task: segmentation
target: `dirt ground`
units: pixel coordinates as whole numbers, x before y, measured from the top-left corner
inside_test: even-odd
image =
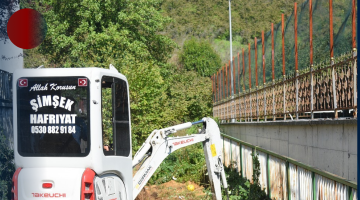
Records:
[[[139,194],[136,199],[137,200],[170,200],[175,199],[190,200],[194,199],[195,200],[210,200],[211,198],[204,192],[204,188],[194,183],[189,181],[185,183],[179,183],[173,180],[170,180],[172,181],[163,184],[157,185],[145,186],[144,188]],[[187,189],[187,185],[188,185],[190,184],[194,185],[194,191],[190,191]]]

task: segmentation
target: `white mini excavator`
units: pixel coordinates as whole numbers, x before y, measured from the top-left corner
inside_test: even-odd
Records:
[[[13,76],[14,134],[14,150],[16,171],[13,176],[13,186],[11,191],[14,200],[49,199],[104,200],[134,200],[164,159],[170,154],[179,149],[202,141],[208,173],[214,199],[221,199],[221,184],[227,188],[224,170],[222,162],[222,148],[219,128],[215,121],[210,118],[204,118],[200,121],[187,123],[152,131],[132,160],[130,108],[128,83],[126,77],[118,72],[111,64],[110,69],[90,68],[22,69],[15,72]],[[197,123],[203,125],[199,133],[180,137],[170,137],[177,131],[189,128]],[[133,169],[136,165],[138,169],[133,176]],[[104,100],[103,95],[109,97]]]

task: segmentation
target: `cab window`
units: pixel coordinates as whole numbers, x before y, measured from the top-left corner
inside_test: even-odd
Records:
[[[18,151],[21,156],[50,157],[83,157],[89,154],[90,150],[89,107],[89,89],[90,81],[85,77],[23,77],[17,80],[17,129]]]
[[[130,134],[129,110],[127,86],[126,81],[116,78],[104,76],[101,81],[102,85],[102,123],[103,145],[103,151],[106,156],[129,156],[131,147]]]

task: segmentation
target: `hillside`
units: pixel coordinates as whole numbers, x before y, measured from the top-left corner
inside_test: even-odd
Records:
[[[176,49],[170,62],[177,63],[178,53],[185,41],[192,37],[209,40],[213,47],[220,55],[223,63],[227,62],[229,58],[229,5],[228,1],[220,0],[214,0],[210,1],[202,0],[164,0],[161,6],[163,15],[170,17],[173,21],[165,28],[165,33],[179,45],[179,49]],[[255,0],[253,1],[231,1],[232,23],[233,47],[233,54],[235,54],[245,47],[249,42],[253,42],[254,37],[261,37],[261,30],[269,31],[272,23],[279,23],[281,20],[281,14],[284,13],[286,17],[292,13],[294,6],[294,2],[302,3],[305,0]]]

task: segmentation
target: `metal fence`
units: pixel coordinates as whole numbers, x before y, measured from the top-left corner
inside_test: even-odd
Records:
[[[225,120],[235,119],[249,121],[262,119],[267,120],[286,119],[303,117],[314,118],[314,113],[323,112],[333,112],[333,117],[338,118],[338,113],[344,110],[352,110],[356,117],[357,105],[357,83],[356,20],[356,0],[346,0],[334,3],[330,0],[306,0],[298,9],[296,2],[292,14],[285,20],[283,14],[281,23],[272,26],[271,30],[266,33],[262,32],[262,39],[255,38],[254,43],[249,45],[211,77],[212,81],[214,109],[213,116]],[[234,76],[231,81],[231,72]]]
[[[357,104],[357,56],[343,55],[338,62],[328,66],[324,65],[319,65],[314,67],[295,77],[286,77],[281,81],[273,82],[271,85],[260,87],[243,94],[237,95],[233,98],[228,98],[214,104],[213,111],[213,116],[223,120],[237,119],[241,121],[263,120],[290,119],[302,117],[314,118],[314,113],[328,111],[333,112],[336,119],[339,111],[346,110],[353,110],[354,116],[356,116]]]
[[[357,184],[353,182],[327,172],[309,166],[292,159],[250,144],[222,133],[224,160],[224,164],[229,167],[230,166],[238,170],[242,177],[246,178],[252,181],[253,167],[252,153],[257,153],[260,164],[260,173],[259,182],[262,189],[264,189],[267,194],[270,198],[278,200],[333,200],[357,200]]]

